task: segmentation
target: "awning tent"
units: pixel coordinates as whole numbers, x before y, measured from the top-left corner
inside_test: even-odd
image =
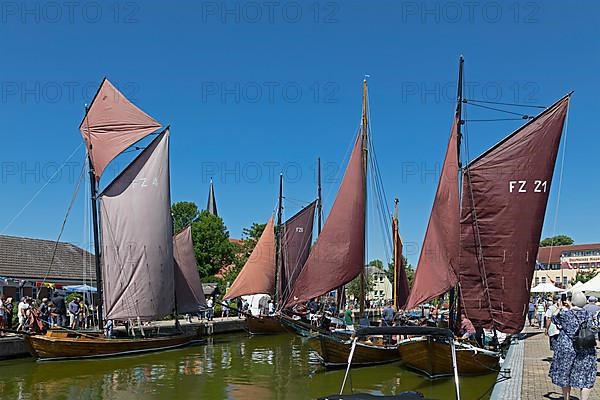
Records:
[[[549,283],[541,283],[531,289],[531,293],[553,293],[560,292],[563,290]]]
[[[62,288],[68,292],[81,293],[96,293],[97,289],[94,287],[87,285],[83,284],[85,285],[73,285],[65,286]]]
[[[584,292],[588,294],[592,292],[596,293],[600,293],[600,273],[593,278],[587,282],[582,284],[583,285],[579,286],[578,291]]]

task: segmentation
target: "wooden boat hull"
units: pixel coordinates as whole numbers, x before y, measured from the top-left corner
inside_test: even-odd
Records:
[[[355,349],[352,362],[352,366],[367,366],[388,363],[400,360],[400,356],[397,345],[380,345],[358,342]],[[319,347],[315,346],[323,364],[329,368],[343,367],[347,366],[348,360],[352,345],[350,341],[341,340],[335,337],[328,335],[319,335],[318,338]]]
[[[399,343],[399,353],[405,366],[411,369],[423,374],[432,379],[451,376],[454,374],[453,369],[451,352],[449,344],[430,338],[421,337],[404,340]],[[487,374],[498,371],[500,354],[498,353],[472,347],[467,345],[456,344],[456,355],[459,375],[464,376],[473,376]]]
[[[90,358],[108,357],[166,350],[186,346],[195,340],[195,336],[186,334],[145,338],[117,339],[108,339],[100,336],[96,337],[88,335],[58,335],[54,334],[47,335],[35,335],[25,336],[25,342],[32,356],[39,360],[56,360]]]
[[[246,318],[246,323],[248,332],[253,335],[266,335],[279,334],[289,332],[282,324],[280,320],[279,316],[252,316],[248,315]]]

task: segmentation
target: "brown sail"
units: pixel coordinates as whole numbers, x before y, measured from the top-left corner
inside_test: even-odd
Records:
[[[106,79],[104,79],[85,116],[80,126],[80,130],[85,141],[95,172],[96,178],[99,179],[107,165],[119,154],[133,144],[161,127],[160,124],[133,104]]]
[[[283,226],[283,230],[281,250],[283,261],[279,278],[279,288],[278,292],[280,296],[279,305],[283,305],[287,299],[308,257],[312,241],[313,225],[316,206],[316,201],[314,201],[285,222]]]
[[[172,225],[170,205],[169,170],[169,133],[168,129],[153,140],[146,148],[104,191],[100,196],[101,230],[103,242],[102,263],[104,306],[106,319],[124,320],[139,318],[145,320],[157,319],[174,311],[174,282]]]
[[[458,119],[455,117],[436,194],[414,278],[412,289],[405,308],[410,309],[433,298],[440,296],[458,283],[456,269],[458,265],[459,245],[459,199],[457,179],[458,175],[458,160],[457,135]]]
[[[225,295],[224,299],[230,299],[241,296],[256,294],[274,294],[276,265],[275,252],[274,220],[271,216],[263,232],[249,258],[241,271]]]
[[[519,333],[524,325],[530,287],[554,168],[569,101],[569,94],[469,164],[463,175],[462,211],[461,220],[461,248],[459,276],[463,311],[476,327],[493,328],[506,333]]]
[[[196,313],[200,306],[206,305],[206,300],[204,295],[195,257],[191,232],[191,227],[189,226],[173,237],[173,246],[175,274],[175,289],[176,305],[178,313]]]
[[[336,199],[322,231],[303,268],[285,305],[286,308],[324,294],[351,281],[363,271],[365,248],[364,244],[365,228],[365,199],[364,173],[362,151],[362,136],[360,132],[356,139],[345,174]]]
[[[394,299],[394,306],[396,309],[403,308],[408,299],[409,293],[409,288],[407,275],[404,266],[404,259],[402,254],[403,246],[401,238],[399,234],[398,226],[398,222],[396,218],[392,219],[394,242],[394,272],[395,276]]]

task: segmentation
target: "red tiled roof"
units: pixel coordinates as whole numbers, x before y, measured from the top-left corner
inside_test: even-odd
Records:
[[[563,252],[584,250],[600,250],[600,243],[593,244],[588,244],[568,245],[548,247],[540,247],[538,253],[537,259],[540,263],[547,264],[559,264],[560,262],[561,255]]]

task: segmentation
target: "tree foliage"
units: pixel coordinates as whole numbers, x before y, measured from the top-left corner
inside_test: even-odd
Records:
[[[233,263],[235,258],[234,246],[229,240],[229,234],[221,218],[210,213],[204,209],[192,224],[192,237],[194,244],[194,249],[201,277],[203,278],[214,275],[219,272],[220,269]]]
[[[345,286],[347,296],[356,299],[360,299],[360,275],[359,275],[349,283]],[[365,274],[365,293],[369,293],[373,289],[374,283],[372,278],[369,274]]]
[[[576,272],[576,276],[573,282],[572,281],[573,284],[577,282],[578,281],[584,283],[590,280],[595,277],[598,273],[598,270],[580,270]]]
[[[572,245],[575,241],[570,237],[566,235],[558,235],[556,236],[550,237],[543,239],[540,243],[540,247],[558,246],[563,245]]]
[[[173,221],[174,230],[175,234],[180,232],[189,225],[196,221],[199,215],[199,211],[197,205],[192,202],[177,202],[172,205],[171,209]]]
[[[409,287],[411,289],[414,279],[415,271],[412,265],[409,263],[407,258],[403,255],[403,265],[405,269],[407,276]],[[394,278],[394,264],[392,261],[385,270],[386,275],[392,284],[393,286]]]
[[[247,260],[256,245],[267,224],[253,223],[250,228],[244,228],[242,232],[242,239],[243,241],[242,250]]]

